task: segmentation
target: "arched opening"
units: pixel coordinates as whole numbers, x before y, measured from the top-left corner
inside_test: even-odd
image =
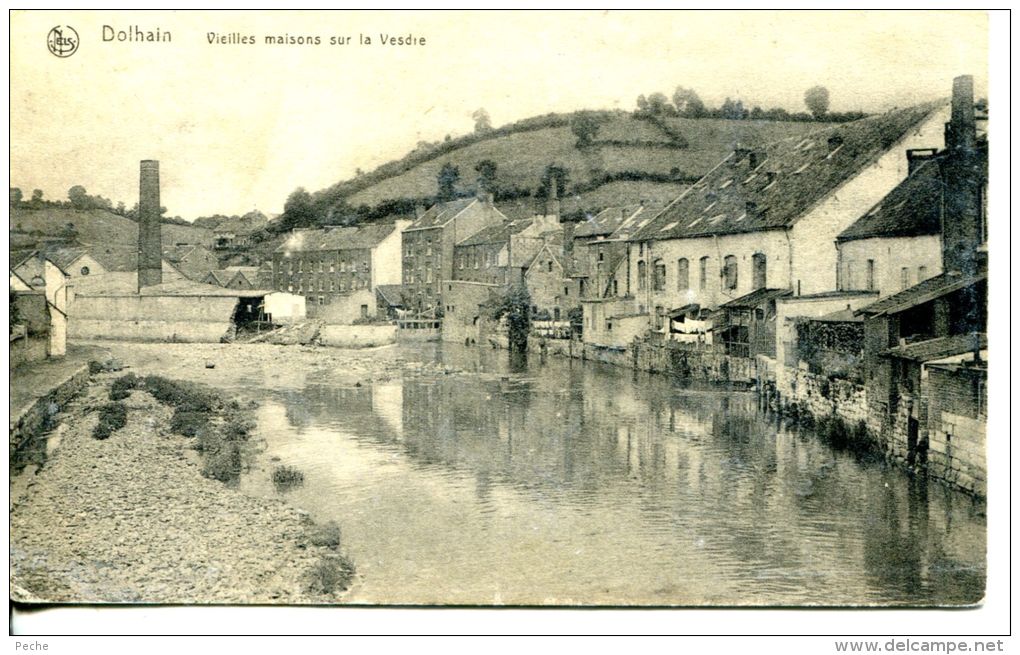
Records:
[[[766,288],[767,284],[767,277],[766,266],[767,262],[766,257],[763,253],[755,253],[752,258],[753,278],[753,290]]]

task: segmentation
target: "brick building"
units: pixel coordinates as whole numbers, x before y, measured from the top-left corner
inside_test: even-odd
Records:
[[[406,308],[419,312],[442,308],[442,281],[454,279],[454,250],[457,243],[485,229],[501,225],[507,222],[507,218],[493,206],[491,195],[480,199],[475,197],[456,200],[437,204],[427,210],[402,232],[401,264]]]

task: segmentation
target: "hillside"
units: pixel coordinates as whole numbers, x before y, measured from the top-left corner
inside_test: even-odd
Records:
[[[10,210],[10,245],[12,256],[30,251],[40,242],[56,240],[79,243],[87,247],[101,263],[113,270],[129,270],[135,266],[137,254],[138,227],[136,223],[124,217],[102,210],[95,209],[80,211],[68,208],[47,207],[40,209],[19,208]],[[211,231],[200,228],[162,223],[162,237],[164,245],[173,245],[177,243],[196,243],[210,245],[212,241]]]
[[[572,202],[564,204],[564,212],[649,200],[661,202],[671,200],[718,163],[737,144],[764,143],[802,134],[824,127],[826,123],[707,119],[689,119],[674,117],[638,117],[626,112],[599,113],[601,123],[590,147],[577,147],[578,137],[571,131],[569,115],[555,115],[522,121],[523,129],[500,128],[489,135],[470,135],[436,147],[436,152],[419,149],[398,161],[389,163],[361,177],[341,183],[326,192],[344,194],[352,205],[375,206],[384,201],[426,198],[436,195],[438,171],[447,163],[457,166],[461,175],[456,190],[467,195],[476,189],[476,165],[485,159],[497,163],[496,187],[514,201],[499,203],[517,206],[526,200],[525,191],[535,191],[547,166],[554,163],[567,168],[569,177],[568,192]]]

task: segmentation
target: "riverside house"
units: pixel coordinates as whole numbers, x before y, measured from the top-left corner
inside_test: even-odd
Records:
[[[941,101],[898,110],[816,131],[806,136],[783,140],[760,148],[738,148],[697,183],[636,232],[629,240],[629,288],[632,300],[625,304],[628,315],[648,315],[646,327],[666,333],[664,318],[682,308],[713,309],[760,289],[789,290],[793,296],[826,292],[837,288],[835,239],[909,175],[907,150],[943,146],[943,128],[949,116],[949,102]]]
[[[442,310],[443,281],[454,279],[454,245],[486,228],[504,224],[508,219],[492,203],[492,195],[486,195],[480,198],[473,197],[439,203],[432,206],[401,232],[402,246],[402,256],[394,260],[401,262],[406,308],[418,312]],[[392,284],[401,283],[395,279]]]
[[[273,289],[305,296],[310,315],[314,316],[321,312],[318,308],[332,304],[342,297],[361,290],[373,293],[378,285],[398,284],[400,280],[399,257],[401,230],[408,221],[391,223],[309,230],[295,230],[275,252],[273,258]]]

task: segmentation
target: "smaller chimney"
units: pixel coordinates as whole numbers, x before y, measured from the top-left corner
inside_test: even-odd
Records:
[[[837,134],[829,137],[827,141],[828,147],[828,153],[831,154],[844,144],[844,139],[842,135]]]
[[[414,214],[416,219],[420,218],[425,212],[425,206],[420,202],[414,203]]]
[[[560,213],[560,203],[558,197],[557,181],[555,177],[550,177],[549,193],[546,205],[546,215],[553,216],[559,219]]]
[[[953,81],[951,115],[951,121],[946,125],[945,140],[947,149],[954,150],[974,150],[976,143],[976,129],[973,86],[973,77],[969,75],[957,76]]]

